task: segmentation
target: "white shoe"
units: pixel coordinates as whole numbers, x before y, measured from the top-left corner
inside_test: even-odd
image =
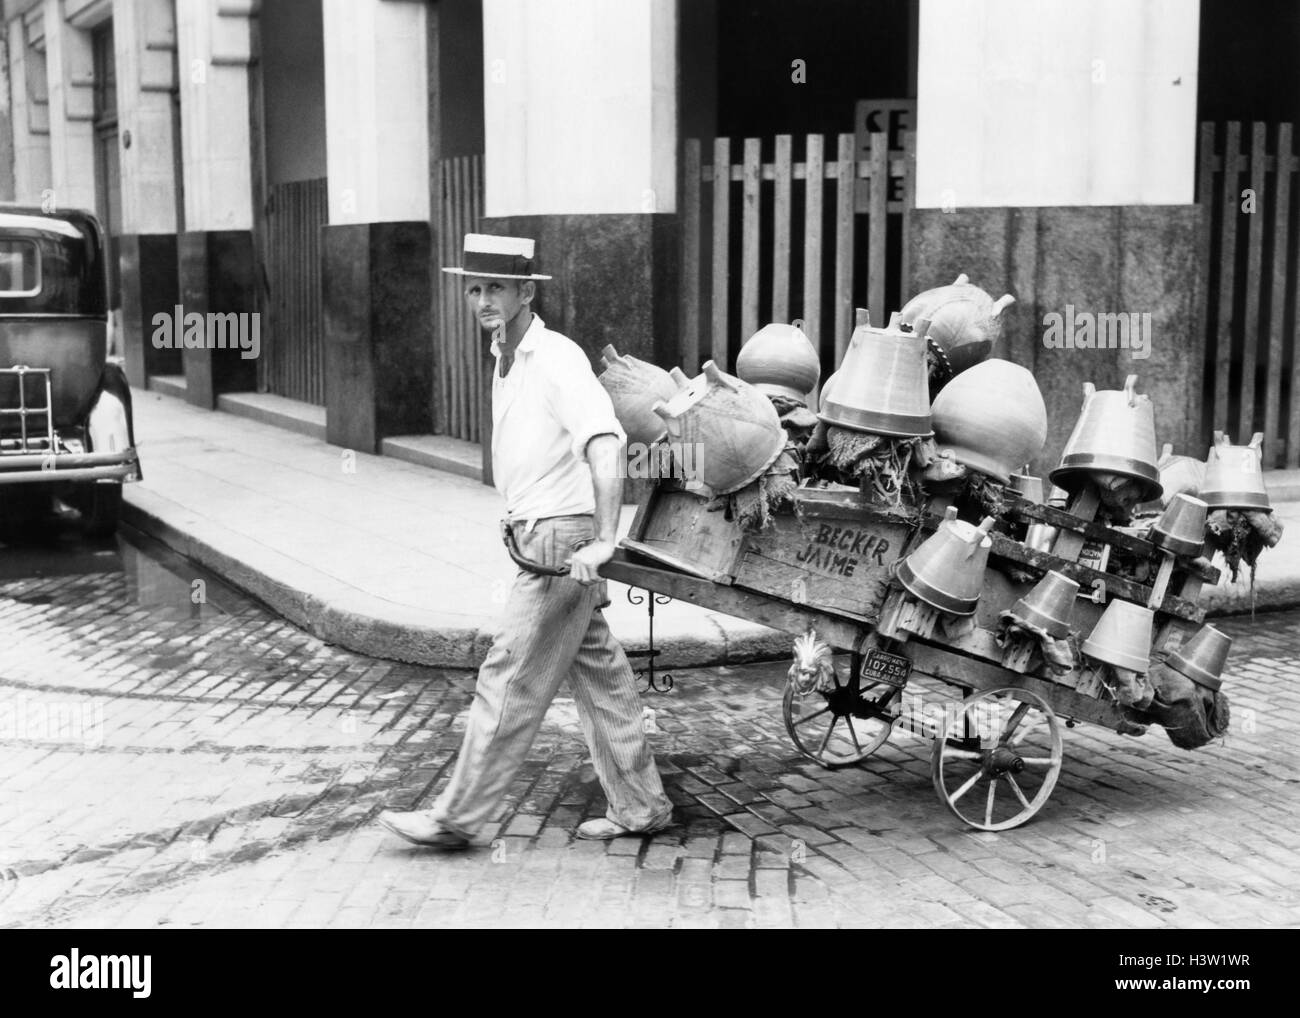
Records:
[[[671,825],[671,818],[653,827],[641,830],[634,830],[623,826],[607,818],[597,818],[583,822],[577,829],[575,833],[578,838],[586,840],[610,840],[620,837],[633,835],[646,836],[652,835]]]
[[[431,818],[427,812],[406,812],[384,811],[377,818],[378,823],[393,833],[416,844],[452,849],[466,848],[470,843],[469,839],[444,827],[439,823]]]

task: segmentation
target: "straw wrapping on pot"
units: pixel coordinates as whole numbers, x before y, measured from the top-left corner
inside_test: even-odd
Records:
[[[1223,693],[1198,686],[1189,678],[1163,663],[1153,663],[1150,675],[1156,694],[1145,712],[1151,719],[1162,726],[1173,744],[1186,750],[1198,748],[1223,735],[1228,731],[1230,720],[1230,708],[1228,699]]]
[[[829,450],[826,461],[838,471],[859,480],[871,501],[892,506],[917,505],[924,495],[912,472],[913,461],[917,448],[917,440],[893,438],[831,426],[827,432]]]

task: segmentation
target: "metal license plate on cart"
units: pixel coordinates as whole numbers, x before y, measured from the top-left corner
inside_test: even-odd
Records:
[[[875,649],[869,649],[864,659],[861,676],[865,683],[883,683],[901,688],[905,686],[912,667],[910,660],[905,657]]]

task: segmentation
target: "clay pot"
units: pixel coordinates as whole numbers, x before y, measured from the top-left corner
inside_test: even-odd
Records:
[[[759,390],[738,378],[720,371],[710,360],[703,366],[703,373],[665,403],[657,402],[652,410],[664,421],[670,441],[693,444],[700,481],[718,495],[730,494],[758,479],[774,463],[785,447],[786,435],[771,401]]]
[[[829,397],[840,376],[840,372],[836,370],[826,381],[821,390],[820,397],[820,409],[824,412],[827,405]]]
[[[1068,636],[1079,584],[1073,580],[1056,571],[1049,571],[1025,596],[1016,601],[1004,615],[1042,629],[1055,639],[1062,639]]]
[[[1206,464],[1190,456],[1172,454],[1173,444],[1166,443],[1157,464],[1164,497],[1167,501],[1181,493],[1198,497],[1205,480]]]
[[[617,417],[630,443],[652,444],[666,433],[664,422],[652,410],[657,401],[670,399],[678,389],[669,373],[655,365],[631,356],[618,354],[613,345],[607,345],[602,352],[603,372],[598,376],[601,384],[609,394]]]
[[[1221,674],[1226,664],[1232,639],[1207,623],[1176,650],[1166,656],[1167,664],[1199,685],[1217,692],[1222,686]]]
[[[1002,311],[1015,302],[1015,298],[1007,294],[995,300],[984,290],[970,283],[964,272],[952,284],[926,290],[909,300],[900,313],[900,324],[914,327],[918,333],[932,342],[952,373],[960,373],[988,357],[1002,330]],[[923,319],[929,319],[929,329],[923,331],[920,324]]]
[[[1203,548],[1208,510],[1205,502],[1185,494],[1177,494],[1171,501],[1157,522],[1153,525],[1149,540],[1157,547],[1172,554],[1193,557],[1199,555]]]
[[[1085,655],[1113,666],[1141,673],[1148,672],[1153,629],[1154,612],[1149,608],[1123,600],[1113,600],[1108,605],[1087,639],[1082,644],[1080,649]]]
[[[862,324],[856,328],[840,367],[833,377],[833,391],[823,392],[821,418],[830,425],[892,437],[923,437],[932,435],[925,341],[913,333],[901,331],[896,313],[887,328],[881,329]]]
[[[974,614],[985,580],[984,574],[992,542],[987,536],[995,522],[993,517],[986,517],[978,527],[955,518],[955,510],[950,509],[947,517],[936,532],[906,557],[897,567],[897,579],[914,597],[944,612],[959,615]]]
[[[1041,478],[1033,475],[1012,473],[1006,486],[1009,490],[1034,505],[1044,505],[1045,497],[1044,486]]]
[[[1097,391],[1091,382],[1084,383],[1084,402],[1081,413],[1065,446],[1060,465],[1050,474],[1052,482],[1073,492],[1090,478],[1104,488],[1115,478],[1133,480],[1138,491],[1134,501],[1141,502],[1161,497],[1162,488],[1156,463],[1156,444],[1153,407],[1148,395],[1135,393],[1136,375],[1129,375],[1122,390]]]
[[[816,386],[820,378],[820,362],[817,352],[803,332],[792,325],[773,323],[763,327],[745,343],[736,360],[736,375],[768,395],[783,396],[805,403],[809,394]]]
[[[1210,510],[1237,510],[1271,512],[1272,508],[1262,474],[1262,447],[1263,433],[1255,433],[1249,445],[1236,447],[1222,431],[1216,431],[1206,462],[1206,471],[1201,496]]]
[[[936,444],[941,452],[951,450],[956,461],[1007,484],[1012,474],[1040,453],[1048,433],[1046,408],[1037,384],[1029,371],[1008,361],[994,359],[978,364],[954,378],[935,398],[932,413]]]

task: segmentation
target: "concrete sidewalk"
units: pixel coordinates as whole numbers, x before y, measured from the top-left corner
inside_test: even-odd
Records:
[[[136,430],[145,480],[126,487],[124,520],[230,580],[291,621],[323,639],[361,653],[434,666],[477,667],[486,652],[514,569],[500,542],[497,524],[503,510],[497,492],[474,481],[389,458],[351,452],[310,437],[232,415],[203,411],[160,393],[135,391]],[[659,666],[722,664],[788,654],[790,637],[760,625],[673,601],[656,609],[655,636]],[[1261,557],[1254,594],[1256,608],[1300,605],[1300,557],[1288,551],[1300,531],[1300,501],[1281,502],[1278,495],[1300,499],[1300,484],[1274,493],[1277,515],[1291,533]],[[648,636],[645,604],[631,605],[625,585],[611,583],[607,619],[639,668]],[[1202,601],[1216,612],[1249,611],[1253,597],[1245,577],[1238,584],[1204,592]],[[629,506],[622,521],[625,530],[633,513]]]
[[[155,537],[257,597],[286,618],[323,639],[361,653],[434,666],[476,667],[486,654],[514,569],[501,542],[497,524],[504,510],[497,491],[471,480],[389,458],[344,450],[314,438],[233,415],[199,410],[170,396],[134,391],[136,429],[145,481],[126,486],[123,521]],[[763,626],[674,601],[655,609],[656,666],[720,664],[787,654],[790,638]],[[639,669],[648,640],[646,606],[629,603],[627,586],[611,583],[607,620]],[[623,530],[630,524],[633,509],[625,508]]]

